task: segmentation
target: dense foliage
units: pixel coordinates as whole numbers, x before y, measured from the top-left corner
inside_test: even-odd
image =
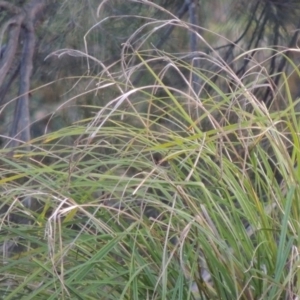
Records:
[[[0,160],[1,217],[0,228],[1,232],[0,295],[3,299],[274,299],[295,299],[300,293],[299,274],[299,161],[300,157],[297,46],[299,1],[206,1],[193,6],[190,1],[114,1],[72,1],[44,3],[47,10],[42,20],[37,13],[35,32],[36,42],[29,100],[31,139],[9,134],[9,125],[16,122],[12,107],[19,94],[16,81],[2,84],[2,144]],[[42,1],[13,1],[15,7],[30,7]],[[14,14],[23,13],[0,0],[0,8]],[[25,34],[20,36],[20,43],[26,40]]]

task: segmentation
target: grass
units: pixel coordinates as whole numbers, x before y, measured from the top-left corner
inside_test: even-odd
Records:
[[[157,74],[151,64],[156,57],[139,52],[133,52],[137,65],[123,70],[123,77],[106,69],[99,76],[98,88],[109,89],[113,85],[119,88],[119,95],[97,109],[97,113],[70,126],[31,141],[31,152],[25,152],[21,145],[10,157],[7,149],[1,149],[1,221],[0,225],[3,254],[0,266],[0,289],[3,299],[242,299],[293,299],[300,294],[299,275],[299,169],[300,150],[297,102],[287,93],[285,107],[280,111],[268,110],[253,92],[267,78],[261,73],[254,81],[237,78],[229,66],[224,65],[219,73],[195,71],[204,83],[206,94],[200,97],[187,80],[185,87],[175,88],[164,83],[164,72]],[[137,87],[130,85],[130,76],[140,68],[147,69],[149,76],[153,76],[154,84]],[[184,79],[183,72],[192,68],[184,61],[164,53],[164,59],[168,62],[166,69],[173,69]],[[288,88],[287,80],[283,75],[283,87]],[[215,64],[221,66],[225,63],[217,58]],[[162,60],[162,53],[156,59]],[[281,101],[279,95],[274,101]]]

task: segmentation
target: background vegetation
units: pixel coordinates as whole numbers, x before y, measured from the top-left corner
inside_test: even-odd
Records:
[[[0,221],[1,238],[0,294],[3,299],[296,299],[300,293],[299,270],[299,119],[298,19],[300,4],[298,0],[281,2],[268,0],[180,1],[92,1],[31,1],[0,1],[1,17],[0,103],[1,108]]]

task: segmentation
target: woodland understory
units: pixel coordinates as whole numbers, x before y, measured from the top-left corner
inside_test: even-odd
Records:
[[[300,191],[299,86],[299,30],[300,0],[249,0],[198,1],[194,0],[97,0],[79,1],[16,0],[0,2],[0,189],[1,193],[0,212],[0,299],[271,299],[299,299],[300,290],[299,271]]]

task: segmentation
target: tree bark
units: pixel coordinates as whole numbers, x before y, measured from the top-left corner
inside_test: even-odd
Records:
[[[5,1],[0,1],[0,9],[6,10],[8,14],[15,14],[2,26],[1,37],[7,32],[8,36],[8,41],[4,49],[0,65],[0,83],[2,100],[6,93],[8,83],[9,86],[15,78],[19,75],[19,81],[18,98],[16,102],[13,120],[10,132],[10,141],[7,146],[14,148],[21,143],[27,143],[30,139],[30,122],[29,99],[30,83],[33,67],[33,60],[36,42],[34,26],[36,22],[40,17],[47,4],[47,0],[32,0],[25,4],[22,9],[12,4]],[[18,58],[17,54],[19,45],[22,45],[22,51]],[[7,81],[9,71],[13,73]],[[29,144],[25,149],[30,150]],[[17,67],[16,69],[15,65],[18,60]]]

